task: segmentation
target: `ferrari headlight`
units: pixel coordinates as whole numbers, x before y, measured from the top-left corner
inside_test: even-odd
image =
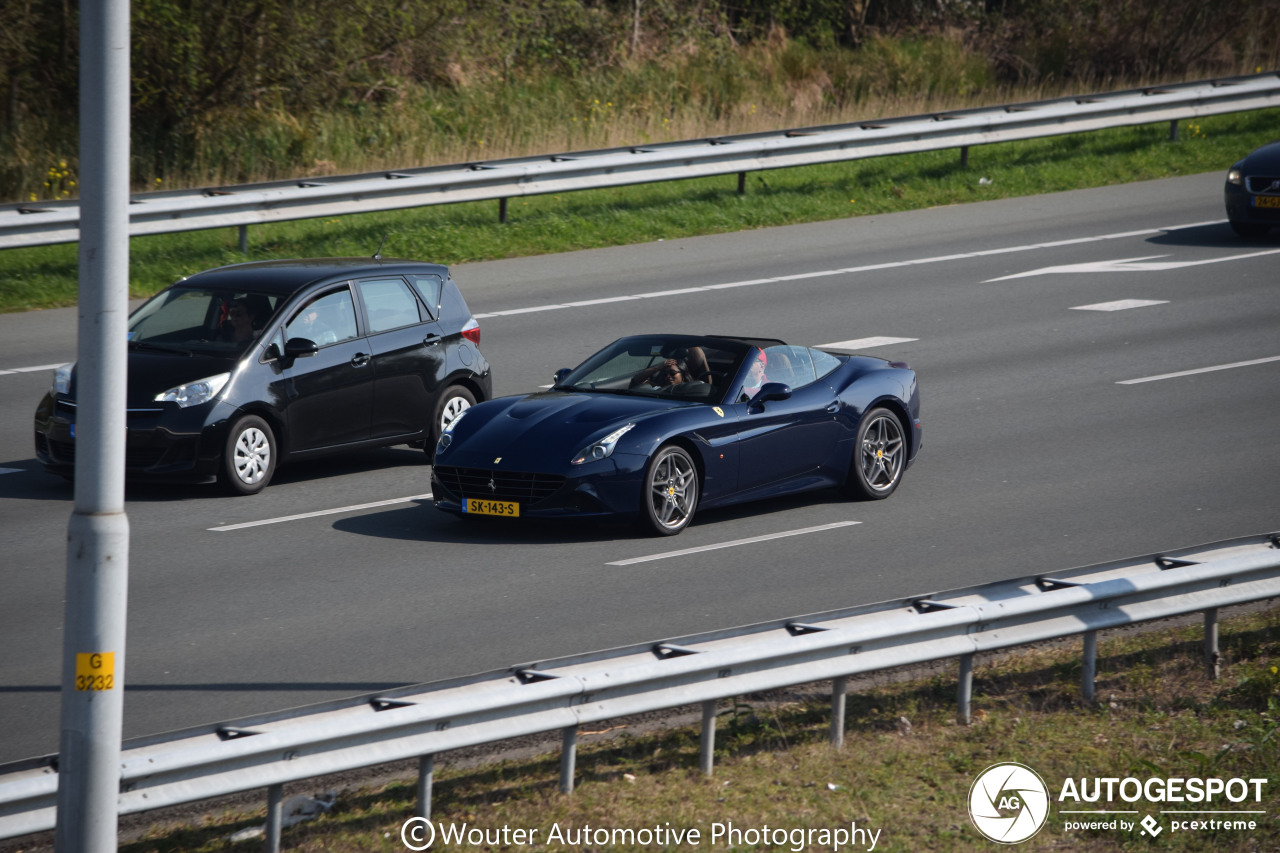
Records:
[[[1242,184],[1242,174],[1240,169],[1236,168],[1233,168],[1228,171],[1227,180],[1230,184],[1238,186]]]
[[[220,374],[177,386],[157,395],[154,400],[158,402],[176,402],[182,409],[208,402],[218,395],[230,379],[231,373]]]
[[[55,394],[68,395],[70,391],[71,376],[74,368],[74,363],[59,366],[55,369],[52,389]]]
[[[456,415],[442,430],[437,443],[436,453],[441,452],[451,445],[453,431],[461,420],[467,413],[465,409]]]
[[[582,450],[571,460],[571,464],[578,465],[607,458],[611,455],[622,436],[634,427],[634,423],[630,423],[613,432]]]

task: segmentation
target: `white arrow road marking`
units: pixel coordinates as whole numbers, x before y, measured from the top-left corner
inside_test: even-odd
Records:
[[[1055,273],[1095,273],[1140,271],[1144,272],[1161,271],[1257,257],[1280,253],[1280,249],[1275,249],[1230,256],[1188,261],[1175,261],[1149,262],[1159,258],[1168,257],[1168,255],[1160,255],[1047,267],[987,280],[983,283],[995,282]]]

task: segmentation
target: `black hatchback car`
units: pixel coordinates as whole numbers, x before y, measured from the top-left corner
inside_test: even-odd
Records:
[[[411,261],[361,258],[252,262],[213,269],[182,279],[140,306],[129,318],[126,475],[135,478],[172,478],[219,482],[238,495],[262,491],[280,462],[357,448],[408,443],[433,452],[439,432],[470,405],[493,396],[490,368],[479,349],[480,328],[445,266]],[[35,452],[47,470],[70,478],[74,472],[76,435],[76,378],[73,364],[58,369],[53,386],[35,414]]]

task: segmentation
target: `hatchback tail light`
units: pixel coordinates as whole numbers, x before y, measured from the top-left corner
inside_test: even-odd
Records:
[[[466,339],[479,346],[481,338],[481,331],[478,322],[472,317],[464,326],[461,330],[461,335]]]

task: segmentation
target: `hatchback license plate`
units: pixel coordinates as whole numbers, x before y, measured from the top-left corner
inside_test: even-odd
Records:
[[[1254,196],[1253,199],[1254,206],[1260,208],[1280,208],[1280,196]]]
[[[518,517],[520,513],[518,502],[494,501],[475,499],[466,499],[463,504],[463,511],[470,514],[491,515],[509,517]]]

